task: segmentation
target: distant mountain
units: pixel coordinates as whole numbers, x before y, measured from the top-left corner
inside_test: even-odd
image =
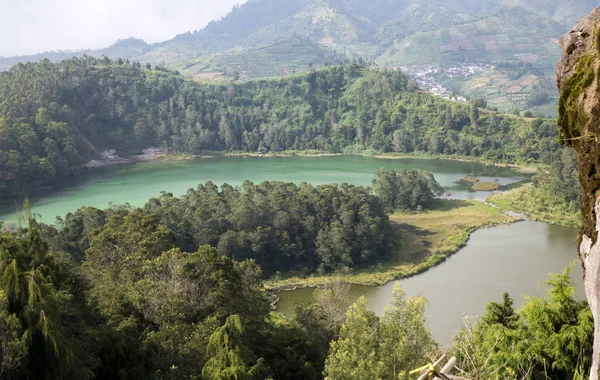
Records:
[[[119,40],[109,47],[104,49],[94,50],[62,51],[57,51],[45,52],[33,55],[9,57],[0,57],[0,71],[9,69],[13,66],[20,62],[35,62],[47,59],[52,62],[56,62],[75,57],[81,57],[85,55],[97,57],[106,56],[110,58],[119,58],[128,59],[140,56],[151,50],[151,46],[141,39],[129,38],[127,39]]]
[[[596,7],[600,5],[597,0],[515,0],[500,0],[502,6],[515,6],[522,7],[537,13],[542,16],[549,17],[556,21],[566,25],[570,28],[574,26],[579,20],[585,16]]]
[[[435,30],[417,32],[399,40],[395,40],[393,45],[377,59],[381,64],[398,65],[424,64],[428,63],[449,64],[460,62],[489,63],[516,61],[535,64],[541,67],[553,67],[560,55],[560,47],[556,41],[565,31],[565,26],[549,18],[539,15],[520,7],[501,8],[476,20]]]
[[[305,39],[349,57],[358,56],[391,64],[414,64],[436,62],[450,63],[463,60],[487,62],[518,60],[531,62],[540,60],[546,65],[560,55],[555,40],[596,5],[594,0],[339,0],[251,0],[235,8],[222,19],[209,23],[204,29],[183,33],[170,40],[150,46],[141,40],[131,39],[122,40],[105,49],[73,52],[52,52],[29,56],[0,59],[0,69],[5,69],[20,61],[33,61],[47,58],[52,61],[85,54],[95,56],[121,57],[154,64],[167,65],[195,60],[202,56],[225,53],[231,56],[231,49],[246,49],[261,48],[294,38]]]
[[[375,2],[367,0],[250,0],[245,4],[235,7],[230,14],[200,30],[178,35],[174,39],[157,44],[152,50],[136,59],[164,64],[192,60],[204,55],[219,54],[234,48],[251,48],[269,45],[291,38],[300,37],[334,50],[347,57],[363,57],[388,65],[436,63],[451,64],[464,61],[492,63],[511,61],[532,62],[548,67],[554,64],[560,53],[556,42],[578,19],[588,13],[595,5],[591,0],[566,1],[540,0],[478,0],[380,0]]]

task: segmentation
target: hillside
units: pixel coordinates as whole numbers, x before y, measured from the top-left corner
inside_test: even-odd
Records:
[[[475,50],[474,54],[466,54],[462,58],[484,60],[489,63],[499,60],[515,59],[514,54],[521,54],[529,48],[535,48],[537,56],[555,39],[595,5],[590,1],[562,1],[538,0],[530,3],[520,0],[506,0],[502,2],[462,0],[445,1],[439,0],[380,0],[375,8],[369,0],[303,0],[295,2],[284,0],[271,1],[252,0],[236,8],[225,17],[201,30],[185,33],[158,45],[149,56],[160,51],[167,61],[176,51],[180,58],[184,56],[188,58],[242,46],[246,47],[271,44],[285,38],[301,36],[349,55],[356,54],[373,60],[384,54],[389,57],[394,55],[390,50],[414,41],[420,42],[421,52],[432,51],[434,56],[416,57],[419,52],[399,58],[398,63],[409,63],[439,61],[438,52],[453,51],[461,46],[459,41],[475,39],[461,48],[466,51]],[[553,58],[559,57],[558,46],[549,52]],[[534,60],[534,56],[523,59]]]
[[[566,25],[573,26],[593,9],[598,6],[598,2],[594,0],[579,0],[575,1],[565,0],[557,0],[553,1],[543,0],[501,0],[501,5],[506,6],[516,6],[524,8],[537,13],[542,16],[549,17],[556,21]]]
[[[517,109],[530,112],[535,115],[551,115],[555,113],[558,100],[555,83],[549,77],[549,70],[545,72],[528,65],[515,66],[511,65],[498,65],[491,69],[474,75],[465,79],[454,79],[446,76],[439,79],[457,94],[463,94],[471,98],[485,98],[488,106],[507,112],[511,112]]]
[[[254,78],[271,77],[306,71],[311,67],[317,68],[327,64],[334,64],[340,61],[335,50],[322,47],[307,40],[296,38],[289,38],[264,47],[247,49],[239,48],[225,53],[206,55],[186,61],[167,64],[167,68],[179,70],[183,75],[190,76],[199,81],[219,79],[225,77],[232,77],[236,71],[240,79],[245,80]]]
[[[76,175],[87,161],[97,158],[106,149],[115,149],[122,156],[135,154],[145,148],[160,146],[174,154],[202,154],[233,151],[255,152],[260,147],[273,151],[298,150],[316,150],[326,152],[353,152],[367,150],[381,152],[421,152],[478,157],[499,162],[524,162],[538,160],[542,152],[557,147],[554,121],[530,120],[496,114],[473,105],[451,102],[420,92],[410,78],[397,71],[375,70],[355,64],[334,66],[320,70],[276,79],[249,81],[241,84],[225,83],[199,85],[177,73],[158,68],[148,69],[139,64],[88,57],[54,64],[47,61],[17,65],[8,72],[0,72],[0,197],[23,193],[53,180]]]
[[[199,30],[183,33],[170,40],[150,46],[139,40],[131,39],[120,41],[106,49],[77,52],[56,52],[24,57],[0,58],[0,68],[7,69],[18,61],[32,61],[47,58],[53,61],[76,55],[119,57],[163,65],[175,62],[186,62],[202,56],[218,53],[230,54],[231,49],[264,47],[291,38],[305,38],[317,44],[333,49],[347,57],[357,56],[390,64],[407,64],[470,60],[493,62],[508,60],[536,61],[539,57],[544,65],[559,56],[556,38],[573,25],[574,21],[588,12],[595,4],[591,1],[505,0],[501,2],[464,0],[380,0],[375,8],[370,0],[251,0],[242,5],[234,7],[229,14]]]
[[[475,21],[428,32],[417,32],[404,39],[395,41],[393,46],[378,58],[378,62],[388,65],[401,65],[434,63],[448,65],[459,62],[486,63],[509,62],[525,62],[534,63],[540,67],[550,67],[554,65],[560,50],[557,40],[564,29],[559,23],[537,15],[522,8],[503,8],[489,16],[486,16]]]

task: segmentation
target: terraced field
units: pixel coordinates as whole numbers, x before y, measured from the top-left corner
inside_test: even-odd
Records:
[[[516,108],[522,111],[528,111],[534,114],[541,114],[553,117],[557,116],[558,93],[553,85],[552,71],[532,73],[528,71],[520,72],[516,70],[503,70],[493,69],[476,75],[466,80],[446,80],[445,84],[457,93],[463,94],[470,97],[484,97],[487,101],[488,106],[494,107],[507,112],[512,111]],[[547,95],[547,99],[541,104],[536,104],[532,97],[535,93]]]
[[[515,12],[501,17],[497,15],[474,22],[434,31],[417,33],[406,38],[395,42],[391,48],[378,58],[378,62],[388,65],[405,65],[430,63],[445,64],[453,64],[463,62],[485,63],[502,62],[512,62],[533,63],[544,66],[554,65],[560,55],[559,46],[557,40],[563,28],[556,23],[544,24],[542,20],[526,12],[521,13]],[[530,25],[526,30],[521,25]]]
[[[180,70],[184,74],[191,76],[200,81],[219,79],[225,77],[231,77],[234,72],[238,72],[242,80],[254,78],[269,77],[305,71],[312,65],[316,68],[327,63],[334,64],[341,60],[334,50],[319,46],[303,39],[295,38],[282,41],[269,46],[253,49],[237,49],[224,54],[202,56],[183,63],[167,65],[171,68]]]

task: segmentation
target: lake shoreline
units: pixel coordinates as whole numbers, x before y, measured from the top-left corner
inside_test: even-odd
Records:
[[[372,154],[364,152],[335,153],[309,150],[301,151],[288,150],[279,152],[268,152],[259,158],[288,157],[327,157],[348,155],[352,155],[376,158],[381,159],[414,159],[433,160],[438,159],[462,162],[475,163],[504,168],[510,168],[524,174],[534,174],[537,170],[539,164],[533,164],[529,165],[521,164],[500,163],[476,158],[477,157],[466,157],[453,155],[408,153],[378,153]],[[194,155],[192,154],[172,154],[162,151],[158,154],[150,155],[146,154],[121,157],[117,160],[93,161],[99,163],[88,167],[115,165],[126,163],[162,160],[168,161],[174,160],[212,159],[218,157],[259,157],[256,153],[245,152],[241,151],[237,152],[211,152],[207,154]]]
[[[314,288],[324,286],[336,278],[351,284],[378,286],[417,275],[441,264],[467,245],[472,233],[481,229],[514,223],[524,220],[513,215],[509,215],[500,210],[479,201],[439,200],[434,208],[415,214],[390,214],[390,221],[397,226],[406,226],[400,234],[408,241],[398,243],[407,251],[396,253],[391,253],[385,264],[379,263],[371,266],[346,273],[334,273],[322,275],[309,275],[305,277],[290,277],[285,279],[271,280],[264,281],[264,286],[269,292],[274,293],[302,288]],[[404,255],[421,255],[415,260],[408,263]],[[412,229],[421,230],[416,234],[410,234]],[[431,247],[429,251],[423,251]]]

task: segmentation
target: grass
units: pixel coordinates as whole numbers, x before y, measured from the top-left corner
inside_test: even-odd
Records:
[[[472,184],[474,184],[478,182],[479,180],[478,178],[470,176],[465,176],[460,179],[461,182],[466,182]]]
[[[478,181],[472,185],[472,190],[477,191],[494,191],[499,189],[501,185],[497,182],[484,182]]]
[[[478,177],[466,176],[459,180],[469,185],[473,191],[494,191],[500,189],[500,184],[497,182],[481,182]]]
[[[542,199],[537,198],[531,184],[526,185],[500,194],[494,194],[487,198],[487,202],[492,204],[504,211],[514,211],[522,214],[532,220],[575,228],[580,227],[581,223],[580,213],[572,211],[566,210],[562,207],[545,204]]]
[[[479,228],[515,222],[518,218],[507,215],[501,211],[477,201],[449,200],[436,200],[430,209],[419,213],[397,213],[389,216],[394,232],[394,250],[387,259],[367,267],[352,270],[345,273],[335,273],[331,275],[292,276],[282,279],[266,281],[264,286],[273,290],[282,290],[303,287],[314,287],[328,283],[333,276],[342,278],[346,282],[369,285],[382,285],[391,281],[419,274],[441,263],[461,248],[466,245],[471,233]]]

